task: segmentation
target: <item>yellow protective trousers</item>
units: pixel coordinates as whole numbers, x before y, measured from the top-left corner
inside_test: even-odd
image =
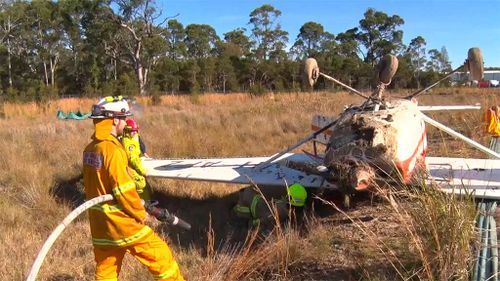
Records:
[[[94,245],[94,252],[96,263],[96,268],[95,279],[102,281],[117,281],[124,256],[127,252],[147,267],[155,280],[170,281],[184,281],[177,264],[168,245],[154,233],[130,245],[122,247],[108,246],[98,246]]]

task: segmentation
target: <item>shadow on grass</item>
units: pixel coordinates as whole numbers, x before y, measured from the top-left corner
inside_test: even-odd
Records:
[[[234,232],[234,222],[231,218],[231,211],[238,198],[238,193],[230,194],[224,197],[211,197],[200,200],[172,195],[157,191],[154,191],[154,199],[159,201],[159,207],[167,209],[192,225],[192,229],[187,231],[177,227],[165,224],[161,224],[155,229],[169,236],[172,242],[184,248],[192,246],[199,248],[205,248],[207,244],[207,232],[211,224],[216,238],[216,245],[229,241],[242,242],[246,235],[246,228],[241,237],[235,237]],[[61,204],[68,204],[73,210],[85,202],[85,196],[83,182],[83,175],[72,178],[63,180],[58,180],[50,191],[51,195]]]
[[[74,209],[85,202],[85,196],[83,184],[83,175],[78,176],[64,180],[60,179],[56,179],[56,183],[50,191],[51,196],[52,196],[56,199],[58,203],[69,204],[71,207],[71,209]]]
[[[238,191],[222,197],[216,196],[200,199],[181,197],[155,190],[153,197],[159,201],[159,207],[167,209],[192,225],[190,232],[178,227],[160,223],[156,230],[162,232],[168,236],[172,242],[183,248],[193,247],[204,250],[207,245],[207,233],[211,227],[214,233],[216,250],[221,246],[228,243],[235,244],[244,242],[248,229],[247,221],[236,219],[232,210],[238,199]],[[57,181],[50,193],[59,202],[70,205],[73,210],[85,201],[83,181],[83,175],[69,179]],[[303,223],[303,216],[314,215],[320,217],[328,217],[336,212],[333,208],[313,199],[315,195],[311,194],[304,212],[297,218],[298,226],[305,231],[308,231],[306,227],[301,227]],[[342,195],[336,191],[321,194],[328,200],[340,206],[342,202]],[[267,198],[273,197],[277,198],[284,195],[278,188],[263,188],[262,191]],[[358,195],[353,202],[366,200],[369,195]]]

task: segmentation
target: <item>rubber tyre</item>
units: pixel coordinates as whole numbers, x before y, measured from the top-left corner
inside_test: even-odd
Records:
[[[479,81],[483,79],[484,71],[483,59],[481,49],[479,48],[470,48],[468,51],[468,57],[467,64],[469,73],[470,71],[470,76],[471,80],[475,80]]]
[[[380,61],[378,67],[379,71],[378,75],[379,79],[380,82],[386,85],[389,85],[398,68],[398,58],[393,55],[388,54]]]
[[[314,58],[309,58],[305,60],[304,67],[305,79],[308,84],[312,87],[313,87],[319,77],[319,68],[317,62]]]

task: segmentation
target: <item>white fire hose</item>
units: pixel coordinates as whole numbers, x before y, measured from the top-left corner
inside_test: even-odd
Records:
[[[47,253],[55,241],[65,228],[68,225],[77,217],[82,213],[91,207],[102,202],[113,200],[113,196],[110,194],[106,194],[89,200],[82,204],[70,213],[54,230],[47,239],[42,247],[35,260],[32,266],[29,274],[26,281],[35,281],[35,280],[43,262]]]

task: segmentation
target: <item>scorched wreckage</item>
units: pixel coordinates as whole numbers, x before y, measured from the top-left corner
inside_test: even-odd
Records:
[[[286,186],[296,182],[310,188],[335,189],[343,191],[346,196],[360,190],[368,189],[377,180],[410,183],[415,176],[424,176],[427,183],[435,183],[445,191],[461,192],[472,192],[476,197],[491,198],[500,198],[500,193],[490,186],[500,183],[500,160],[438,157],[426,157],[427,147],[426,123],[431,125],[462,140],[494,158],[500,159],[500,155],[476,142],[425,115],[424,111],[479,109],[481,106],[419,106],[416,98],[456,72],[463,70],[469,72],[471,80],[481,79],[483,72],[483,60],[480,48],[471,48],[463,66],[457,68],[435,83],[402,99],[391,98],[383,93],[397,70],[398,62],[396,56],[386,55],[378,65],[378,86],[369,96],[321,72],[315,59],[310,58],[305,61],[305,72],[306,80],[312,87],[320,77],[334,82],[365,99],[362,104],[348,106],[338,117],[314,116],[312,123],[313,133],[281,152],[269,157],[194,159],[152,159],[143,161],[149,170],[148,175],[154,177],[248,184],[254,183],[260,186]],[[315,142],[315,153],[290,153],[296,148],[309,141]],[[316,153],[317,142],[327,145],[323,154]]]

